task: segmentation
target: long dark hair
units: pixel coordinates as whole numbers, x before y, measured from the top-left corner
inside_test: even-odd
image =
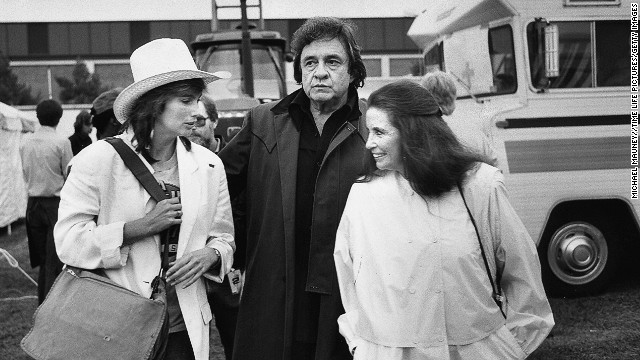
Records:
[[[142,153],[147,159],[151,158],[148,151],[151,144],[151,133],[154,127],[157,118],[163,112],[168,101],[172,98],[186,96],[194,96],[198,98],[204,89],[205,85],[203,79],[189,79],[169,83],[150,90],[141,96],[135,101],[128,119],[128,123],[123,124],[124,127],[131,126],[134,133],[134,145],[137,151]]]
[[[74,127],[74,133],[78,134],[81,133],[82,127],[85,125],[91,125],[92,121],[92,117],[89,111],[85,110],[82,110],[76,117],[76,119],[73,125]]]
[[[468,149],[461,144],[441,116],[439,107],[435,100],[426,89],[418,84],[408,80],[402,80],[382,87],[372,93],[368,99],[368,108],[376,108],[386,113],[389,117],[391,123],[400,133],[400,150],[404,168],[404,175],[410,183],[414,191],[424,196],[431,197],[437,197],[454,188],[459,181],[463,180],[464,174],[478,162],[486,162],[485,157]],[[378,174],[375,163],[367,162],[364,181],[368,181]]]
[[[360,53],[361,49],[355,39],[356,25],[349,20],[330,17],[314,17],[307,20],[299,29],[294,32],[291,44],[291,49],[295,54],[293,68],[294,66],[294,79],[299,85],[302,81],[301,57],[302,49],[313,42],[319,40],[327,40],[338,39],[342,44],[349,59],[349,73],[353,78],[351,85],[357,88],[363,86],[366,75],[366,69]]]

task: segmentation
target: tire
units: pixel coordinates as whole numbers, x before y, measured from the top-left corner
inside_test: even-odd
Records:
[[[539,246],[539,252],[544,286],[550,296],[572,297],[596,294],[602,292],[609,284],[615,274],[620,261],[619,243],[612,222],[593,219],[564,222],[549,231]]]

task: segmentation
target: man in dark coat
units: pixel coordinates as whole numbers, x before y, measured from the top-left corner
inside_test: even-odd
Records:
[[[354,36],[355,26],[350,22],[333,18],[313,18],[306,21],[294,34],[291,47],[296,54],[294,61],[294,77],[303,87],[277,102],[260,105],[247,113],[242,129],[219,154],[225,165],[232,198],[245,190],[246,203],[239,211],[246,211],[246,277],[239,311],[234,350],[234,360],[265,359],[269,360],[310,359],[320,360],[351,359],[350,351],[338,330],[337,317],[343,313],[333,256],[336,230],[351,186],[361,172],[367,153],[365,146],[367,131],[364,120],[365,106],[358,98],[356,88],[363,85],[366,72]]]

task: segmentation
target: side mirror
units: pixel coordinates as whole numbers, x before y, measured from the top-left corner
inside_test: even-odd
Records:
[[[559,37],[558,26],[555,24],[547,24],[544,28],[544,41],[545,47],[544,51],[545,57],[545,75],[547,78],[558,77],[559,75]]]
[[[293,62],[295,57],[293,53],[291,52],[287,52],[284,54],[284,58],[286,62]]]

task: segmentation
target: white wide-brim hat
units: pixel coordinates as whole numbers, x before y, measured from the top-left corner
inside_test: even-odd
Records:
[[[134,103],[140,96],[153,89],[172,82],[184,80],[202,78],[206,84],[216,80],[229,78],[231,74],[226,71],[211,73],[198,70],[196,65],[186,44],[182,40],[164,38],[151,41],[135,50],[130,57],[130,64],[134,80],[134,83],[125,88],[118,96],[113,105],[114,114],[120,123],[124,123],[128,118]]]

